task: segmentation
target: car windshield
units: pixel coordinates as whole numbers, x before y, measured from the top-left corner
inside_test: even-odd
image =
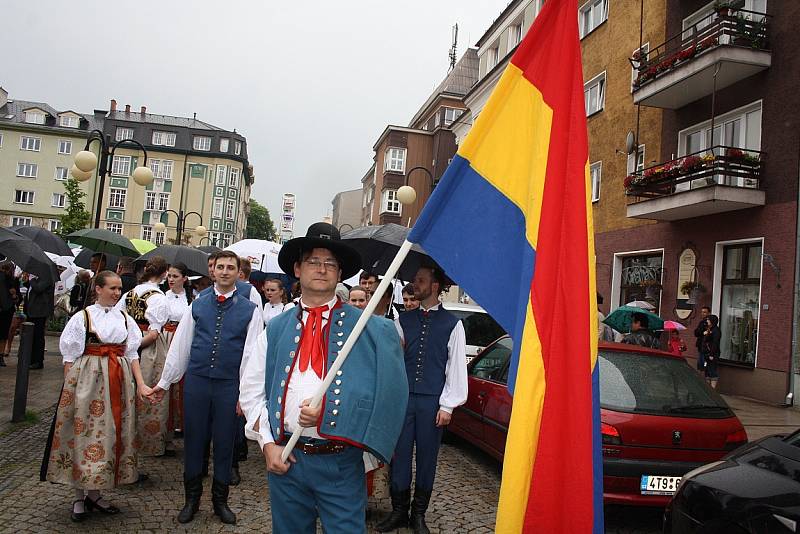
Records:
[[[706,384],[702,378],[688,365],[681,359],[636,353],[608,351],[600,351],[599,356],[600,372],[600,402],[602,407],[612,410],[626,412],[699,418],[723,418],[732,416],[732,413],[720,396]]]
[[[461,310],[448,310],[462,321],[465,331],[467,344],[481,347],[485,347],[506,334],[502,327],[499,326],[489,314],[483,311]]]
[[[790,445],[793,445],[800,448],[800,429],[792,434],[783,439],[785,440],[784,441]]]

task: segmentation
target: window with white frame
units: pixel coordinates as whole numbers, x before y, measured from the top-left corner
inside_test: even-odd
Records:
[[[20,149],[30,151],[40,151],[41,145],[41,138],[38,137],[22,136],[20,138]]]
[[[235,213],[235,201],[230,199],[226,201],[226,205],[225,218],[229,220],[234,219]]]
[[[121,176],[130,176],[131,156],[114,155],[112,163],[112,169],[111,174]]]
[[[142,225],[141,228],[141,239],[148,241],[152,241],[153,233],[153,226],[149,225]]]
[[[620,265],[621,269],[619,283],[619,300],[615,307],[620,306],[635,300],[640,300],[648,302],[655,308],[654,313],[659,314],[661,297],[661,289],[663,266],[663,252],[659,251],[622,256]]]
[[[77,128],[79,125],[79,118],[75,116],[69,115],[61,115],[59,118],[59,125],[62,127],[73,128]]]
[[[216,170],[216,178],[215,185],[225,185],[226,181],[227,171],[227,166],[223,165],[217,165]]]
[[[155,211],[156,209],[157,193],[152,191],[145,191],[145,204],[144,209],[147,211]]]
[[[3,144],[3,139],[4,137],[2,132],[0,132],[0,148],[2,148]]]
[[[159,193],[159,211],[165,211],[169,209],[169,205],[170,193],[165,193],[161,192],[163,193]]]
[[[404,173],[405,169],[406,149],[404,148],[389,147],[386,151],[384,165],[384,171],[390,171]]]
[[[592,202],[599,201],[600,197],[600,191],[602,175],[602,161],[590,164],[590,172],[592,191]]]
[[[107,222],[106,224],[106,228],[107,230],[118,234],[122,234],[123,230],[123,226],[122,223]]]
[[[590,80],[584,84],[584,92],[586,113],[587,117],[592,115],[600,111],[604,108],[605,93],[606,73],[604,72]]]
[[[679,156],[697,153],[720,145],[747,150],[761,150],[761,133],[762,103],[759,101],[716,117],[715,116],[713,137],[711,131],[711,121],[706,121],[683,130],[679,134]]]
[[[15,198],[14,202],[20,204],[34,204],[35,193],[34,191],[20,190],[15,190]]]
[[[155,233],[154,244],[159,245],[157,246],[164,245],[166,232],[164,231],[162,232],[157,232]]]
[[[24,114],[24,122],[32,124],[45,124],[45,114],[39,111],[25,111]]]
[[[65,194],[57,193],[52,193],[51,205],[52,207],[63,208],[65,207]]]
[[[638,150],[632,153],[627,156],[627,174],[629,175],[637,172],[641,172],[644,168],[645,156],[645,145],[638,145]]]
[[[115,133],[115,141],[120,141],[129,139],[133,139],[134,135],[134,130],[131,128],[121,127],[117,127]]]
[[[38,165],[31,163],[18,163],[17,170],[17,176],[21,177],[32,178],[36,178],[38,175]]]
[[[722,334],[720,344],[721,352],[720,359],[751,365],[755,365],[760,309],[760,300],[763,257],[763,241],[759,240],[752,242],[741,242],[722,246],[722,258],[719,305],[719,326]]]
[[[49,231],[53,232],[57,232],[60,231],[62,224],[60,219],[49,219],[48,222],[48,227]]]
[[[55,171],[54,179],[58,181],[64,181],[68,179],[69,177],[68,172],[69,174],[69,169],[65,167],[57,167],[56,166]]]
[[[161,172],[159,178],[165,180],[172,180],[173,163],[174,164],[173,160],[161,160]]]
[[[71,154],[72,146],[72,141],[68,140],[59,140],[58,145],[58,154]]]
[[[451,125],[461,114],[463,110],[453,108],[449,108],[445,107],[444,110],[444,125],[447,127]]]
[[[516,46],[518,45],[521,40],[522,36],[522,20],[519,20],[513,24],[509,27],[508,42],[508,50],[512,50]]]
[[[230,140],[227,138],[221,138],[220,141],[220,152],[228,152],[229,148],[229,144]]]
[[[229,173],[229,181],[228,185],[231,187],[239,187],[239,178],[240,170],[237,168],[231,167]]]
[[[211,137],[205,136],[194,136],[193,141],[193,149],[199,151],[209,151],[211,147]]]
[[[235,141],[234,144],[234,154],[236,155],[240,155],[241,153],[242,147],[242,143],[239,141]]]
[[[221,218],[223,209],[223,198],[213,198],[212,216],[216,218]]]
[[[608,15],[608,0],[590,0],[580,7],[578,15],[579,19],[580,38],[584,37],[590,33],[607,19]]]
[[[385,213],[400,214],[401,206],[399,201],[397,198],[397,191],[393,189],[388,189],[383,191],[382,196],[381,209],[381,213]]]
[[[487,57],[487,72],[491,70],[498,64],[499,60],[499,48],[497,44],[488,49],[486,53]]]
[[[126,204],[126,200],[127,190],[119,188],[110,188],[109,207],[112,208],[125,209]]]
[[[11,226],[32,226],[32,220],[30,217],[12,216],[11,221]]]
[[[157,131],[153,131],[152,136],[152,145],[159,146],[165,146],[174,147],[176,140],[176,134],[173,132]]]

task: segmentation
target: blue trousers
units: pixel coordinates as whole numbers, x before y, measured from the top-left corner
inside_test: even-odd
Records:
[[[402,430],[398,440],[390,467],[391,479],[391,489],[397,492],[410,489],[412,480],[412,459],[416,442],[416,481],[415,486],[425,491],[432,491],[434,482],[438,455],[442,436],[442,428],[436,426],[435,422],[439,407],[439,395],[425,395],[410,393],[406,415]]]
[[[352,534],[365,533],[366,485],[362,450],[349,446],[342,452],[324,455],[308,455],[296,449],[293,453],[297,460],[283,476],[268,472],[268,479],[272,516],[272,532],[276,534],[314,534],[316,530],[316,518],[320,519],[324,534]]]
[[[189,480],[201,475],[205,463],[204,454],[208,440],[213,441],[214,478],[225,484],[229,484],[237,426],[236,405],[239,392],[238,380],[222,380],[186,374],[184,384],[184,477]]]

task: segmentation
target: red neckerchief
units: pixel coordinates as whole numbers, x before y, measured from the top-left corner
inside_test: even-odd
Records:
[[[300,372],[305,372],[311,366],[318,377],[322,378],[326,358],[326,354],[322,324],[323,316],[323,312],[329,309],[328,304],[313,308],[302,308],[309,314],[303,329],[299,351],[299,368]]]

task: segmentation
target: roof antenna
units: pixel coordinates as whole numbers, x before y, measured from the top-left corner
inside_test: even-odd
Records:
[[[457,57],[457,50],[458,28],[458,24],[455,24],[452,28],[452,45],[449,54],[450,64],[449,68],[448,73],[452,71],[456,65]]]

